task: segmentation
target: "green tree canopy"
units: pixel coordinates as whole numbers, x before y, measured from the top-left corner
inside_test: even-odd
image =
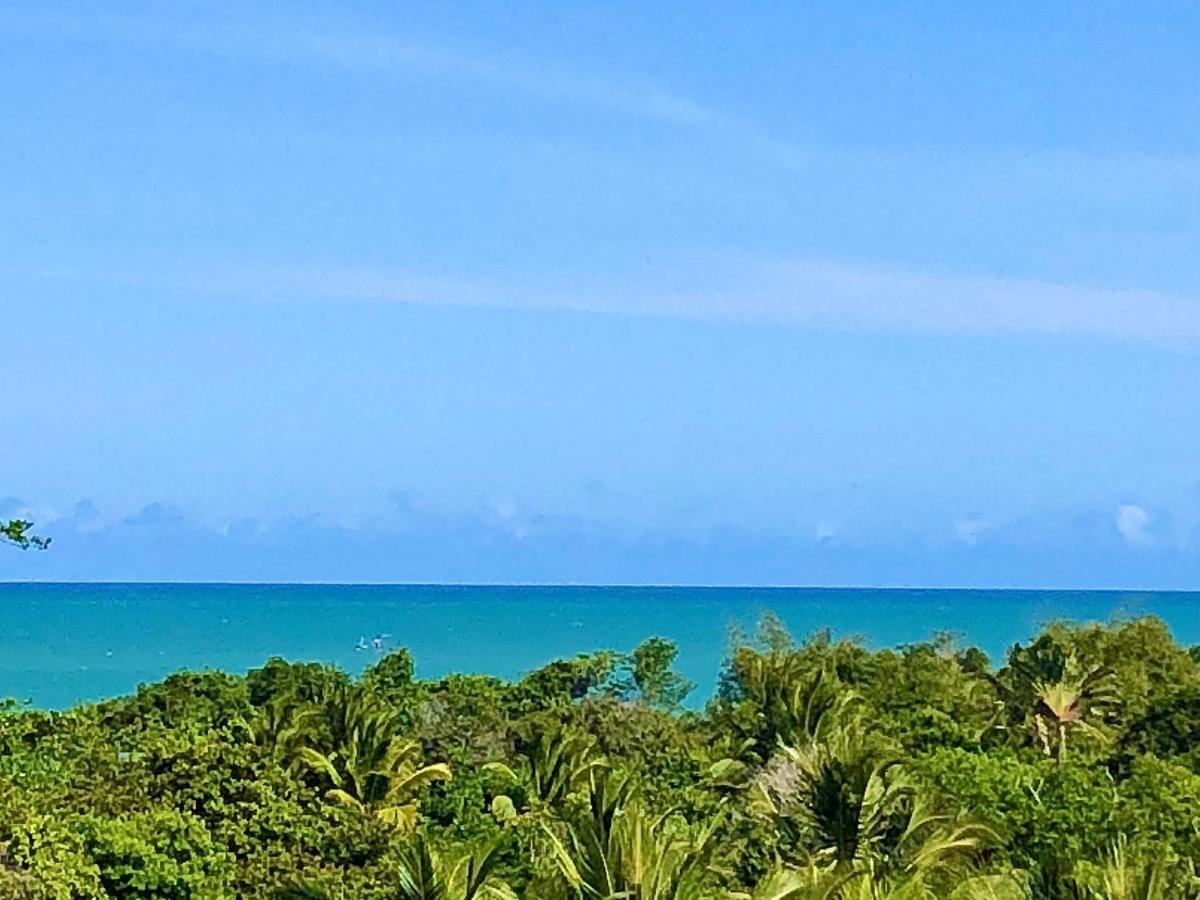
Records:
[[[6,521],[0,521],[0,544],[6,544],[23,549],[48,549],[52,538],[39,536],[31,533],[35,523],[21,519],[13,519]]]

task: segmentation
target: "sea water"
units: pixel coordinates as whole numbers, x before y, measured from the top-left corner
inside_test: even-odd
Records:
[[[1100,621],[1149,613],[1164,618],[1182,645],[1200,644],[1200,593],[1155,592],[778,589],[751,588],[145,584],[0,584],[0,694],[50,709],[123,694],[180,669],[216,668],[240,674],[272,657],[331,663],[355,674],[387,650],[403,646],[413,652],[419,677],[437,677],[449,672],[484,673],[512,679],[551,660],[598,649],[630,650],[648,636],[665,636],[679,645],[678,669],[697,685],[692,704],[712,695],[733,627],[751,632],[764,611],[775,611],[798,638],[827,627],[837,636],[857,636],[874,648],[926,640],[937,631],[955,631],[999,661],[1011,643],[1027,639],[1050,620]],[[370,646],[378,635],[383,651]]]

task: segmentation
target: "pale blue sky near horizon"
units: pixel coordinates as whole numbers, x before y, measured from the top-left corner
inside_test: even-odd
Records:
[[[57,540],[52,552],[0,558],[0,579],[582,582],[1200,588],[1200,9],[1191,3],[931,4],[689,4],[13,3],[0,14],[0,251],[6,389],[0,395],[0,515],[28,515]]]

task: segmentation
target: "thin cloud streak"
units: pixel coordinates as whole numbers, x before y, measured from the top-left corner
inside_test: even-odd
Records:
[[[295,29],[285,30],[200,22],[166,25],[132,17],[98,16],[88,18],[44,15],[11,18],[0,27],[35,34],[69,34],[74,38],[120,40],[129,43],[182,49],[282,65],[308,64],[335,67],[348,72],[402,75],[408,73],[477,80],[546,101],[580,103],[674,127],[711,131],[756,144],[785,164],[802,161],[806,153],[802,148],[773,138],[754,124],[648,81],[614,77],[610,74],[590,76],[555,67],[491,55],[465,53],[389,35]]]
[[[488,82],[546,101],[580,103],[672,127],[706,131],[736,139],[757,148],[785,167],[803,163],[809,151],[791,142],[775,138],[754,123],[648,81],[616,79],[610,75],[586,76],[558,68],[460,54],[383,36],[349,35],[290,34],[281,36],[276,46],[285,61],[301,58],[351,69],[400,72],[411,68],[449,76],[462,76]],[[243,47],[246,54],[257,52],[253,44]]]
[[[366,303],[390,303],[606,314],[705,321],[759,322],[857,332],[959,335],[1031,335],[1070,338],[1106,338],[1187,350],[1200,346],[1200,298],[1146,290],[1110,289],[1026,279],[1009,279],[917,272],[875,265],[817,261],[701,263],[606,283],[585,280],[503,277],[470,280],[410,271],[319,265],[144,264],[122,270],[80,270],[35,273],[39,280],[127,285],[237,301]]]
[[[463,76],[489,82],[547,99],[579,101],[681,127],[710,128],[749,133],[749,126],[730,116],[714,111],[691,99],[647,83],[619,83],[609,79],[588,79],[562,71],[450,52],[386,36],[343,34],[290,33],[272,36],[270,44],[281,60],[305,59],[357,70],[396,71],[416,69],[444,75]],[[247,55],[260,53],[255,44],[239,42],[239,50]]]

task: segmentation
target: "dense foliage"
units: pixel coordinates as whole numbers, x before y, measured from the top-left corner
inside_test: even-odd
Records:
[[[274,659],[243,677],[216,672],[180,673],[126,697],[55,714],[10,706],[0,716],[0,896],[34,898],[403,898],[407,900],[772,898],[1190,898],[1200,896],[1200,655],[1177,646],[1162,623],[1149,617],[1100,626],[1053,625],[993,667],[984,654],[942,635],[926,643],[875,652],[824,633],[798,643],[770,616],[753,639],[735,638],[715,696],[701,712],[683,708],[691,686],[673,671],[674,645],[652,638],[628,655],[609,651],[554,662],[513,683],[473,674],[422,682],[403,649],[380,658],[357,680],[331,667]]]

